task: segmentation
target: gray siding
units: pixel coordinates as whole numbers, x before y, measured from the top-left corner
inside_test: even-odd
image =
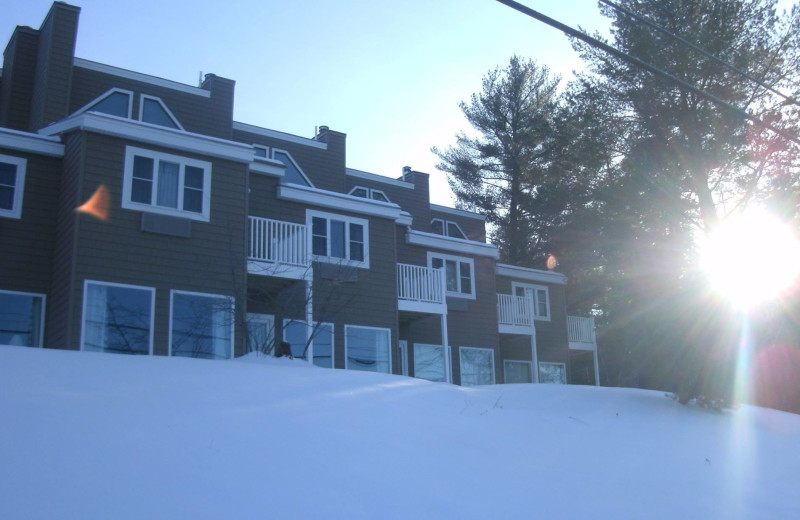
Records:
[[[29,128],[30,114],[38,48],[38,33],[32,29],[18,26],[7,46],[4,55],[2,82],[0,89],[0,126],[24,131]]]
[[[456,222],[469,240],[481,242],[486,242],[485,220],[478,218],[473,218],[437,211],[434,207],[431,210],[431,219],[438,218],[448,221]],[[427,230],[430,231],[430,225]]]

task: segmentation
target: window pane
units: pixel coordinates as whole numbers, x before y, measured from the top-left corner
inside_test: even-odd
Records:
[[[102,100],[96,103],[87,110],[97,112],[98,112],[126,118],[128,117],[129,95],[121,92],[114,92]]]
[[[441,346],[414,344],[414,365],[415,377],[425,379],[432,381],[442,382],[447,381],[444,348]]]
[[[493,351],[487,349],[469,348],[460,348],[461,380],[461,385],[468,386],[494,384],[494,376]]]
[[[143,98],[142,121],[162,126],[173,128],[179,128],[164,108],[158,101],[147,98]]]
[[[472,290],[471,283],[471,272],[470,263],[460,262],[460,292],[464,294],[471,294]]]
[[[203,180],[204,169],[192,166],[186,166],[184,176],[184,191],[183,210],[202,213],[203,199]]]
[[[267,149],[263,147],[256,146],[255,148],[254,146],[254,153],[256,157],[260,157],[265,158],[267,157]]]
[[[156,205],[173,208],[178,208],[178,192],[180,165],[179,164],[161,160],[163,161],[159,161],[157,200]]]
[[[431,222],[431,228],[433,233],[441,235],[444,235],[443,221],[438,219],[436,219]]]
[[[171,330],[172,338],[171,346],[173,355],[180,356],[216,359],[226,359],[231,357],[231,334],[233,322],[233,307],[229,297],[196,295],[180,293],[173,293]]]
[[[306,351],[307,335],[307,328],[305,322],[295,321],[288,321],[284,323],[283,335],[284,341],[286,341],[290,344],[292,356],[298,358],[304,358]]]
[[[12,210],[14,203],[14,188],[6,186],[0,185],[0,209]]]
[[[185,173],[184,186],[202,190],[203,188],[203,182],[204,170],[201,168],[187,165],[185,168]]]
[[[548,317],[549,315],[547,296],[547,291],[543,290],[537,290],[537,315],[543,317]]]
[[[381,192],[379,191],[373,191],[372,194],[372,199],[378,201],[389,202],[388,198]]]
[[[41,346],[41,316],[43,297],[11,293],[0,293],[0,345],[30,346],[37,347]]]
[[[313,334],[313,363],[318,366],[325,368],[333,368],[333,332],[331,324],[319,324]]]
[[[281,162],[286,165],[286,169],[284,175],[281,180],[281,183],[293,183],[308,186],[309,184],[305,179],[298,168],[285,152],[275,151],[273,154],[273,158]]]
[[[447,224],[448,236],[457,238],[466,239],[466,238],[458,226],[455,223],[449,222]]]
[[[330,222],[331,238],[331,247],[330,256],[338,258],[346,258],[345,251],[345,223],[341,221],[331,220]]]
[[[347,369],[388,373],[390,372],[389,330],[381,329],[371,329],[350,326],[346,328],[346,342],[347,356],[346,365]]]
[[[146,289],[113,286],[90,282],[87,286],[86,303],[83,320],[83,350],[136,354],[149,354],[152,316],[152,292]]]
[[[273,347],[274,321],[272,316],[257,314],[248,314],[247,324],[248,342],[248,350],[251,352],[258,352],[267,353]]]
[[[555,363],[539,362],[539,379],[541,383],[560,384],[566,384],[566,365],[562,363]]]
[[[367,198],[367,190],[364,188],[356,188],[350,193],[354,196],[363,198]]]
[[[131,197],[131,201],[147,204],[151,204],[154,160],[147,157],[135,156],[133,163],[133,175]]]
[[[446,272],[446,277],[447,291],[454,292],[458,292],[458,284],[457,263],[452,260],[445,260]]]
[[[320,256],[327,256],[327,220],[319,217],[312,217],[312,254]]]
[[[438,269],[443,267],[443,260],[440,258],[435,258],[435,257],[431,259],[431,265],[434,269]]]
[[[504,363],[504,367],[505,383],[509,384],[520,383],[532,383],[531,362],[506,360]]]
[[[17,165],[3,162],[0,162],[0,186],[7,186],[14,187],[16,184],[16,179]]]
[[[364,261],[364,237],[363,226],[359,224],[349,223],[350,239],[350,259],[356,261]]]

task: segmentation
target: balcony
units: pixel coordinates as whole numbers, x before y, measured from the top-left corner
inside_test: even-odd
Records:
[[[596,351],[597,349],[595,334],[595,325],[593,317],[587,317],[567,316],[568,340],[570,349],[581,350]]]
[[[403,311],[429,313],[438,314],[446,314],[445,279],[444,270],[406,264],[397,264],[398,310]]]
[[[507,294],[497,294],[497,312],[499,332],[502,334],[520,334],[531,335],[535,333],[533,301],[529,298]]]
[[[271,219],[249,216],[249,225],[248,273],[259,275],[295,279],[307,279],[311,276],[310,257],[308,253],[307,228],[305,225],[286,222]]]

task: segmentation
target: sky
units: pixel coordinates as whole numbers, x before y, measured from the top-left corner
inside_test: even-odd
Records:
[[[72,3],[82,8],[75,56],[196,86],[202,71],[236,80],[234,119],[238,121],[311,138],[320,124],[347,134],[347,167],[397,178],[405,166],[431,174],[431,200],[436,204],[453,205],[445,174],[436,169],[437,158],[430,150],[433,145],[443,149],[454,143],[456,132],[470,129],[457,104],[480,90],[482,77],[492,68],[506,65],[513,54],[534,59],[566,79],[583,64],[562,33],[493,0],[408,0],[400,2],[357,0],[254,1],[228,0],[220,10],[220,2],[155,0],[78,0]],[[607,20],[600,15],[596,0],[526,0],[526,5],[573,27],[581,26],[591,32],[608,30]],[[38,29],[53,2],[49,0],[1,0],[0,37],[4,47],[17,24]]]

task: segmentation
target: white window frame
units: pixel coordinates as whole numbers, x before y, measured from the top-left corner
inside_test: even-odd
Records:
[[[78,115],[85,112],[89,112],[92,107],[105,99],[115,93],[121,93],[128,96],[127,119],[132,119],[132,102],[134,94],[132,91],[114,87],[107,91],[103,94],[94,99],[74,113],[73,115]]]
[[[474,263],[474,259],[470,257],[464,257],[428,251],[427,256],[427,263],[428,267],[433,268],[433,259],[437,258],[442,260],[444,269],[446,270],[446,260],[456,261],[457,273],[456,279],[457,281],[457,291],[452,291],[446,290],[446,296],[475,300],[476,298],[476,275]],[[470,293],[465,293],[461,292],[462,287],[461,274],[461,263],[466,263],[470,265],[470,284]]]
[[[514,363],[525,364],[528,366],[531,383],[534,382],[533,363],[532,361],[522,360],[517,360],[507,359],[502,363],[504,363],[503,367],[504,371],[504,382],[508,384],[508,367],[510,363]]]
[[[365,190],[366,194],[366,197],[362,197],[370,200],[374,200],[378,202],[385,202],[389,203],[391,202],[387,195],[381,190],[358,185],[352,188],[347,194],[354,196],[361,198],[363,198],[353,193],[357,190]],[[380,194],[385,200],[376,199],[374,194]]]
[[[459,367],[460,373],[461,385],[464,386],[462,354],[465,350],[481,350],[490,352],[491,356],[492,383],[488,384],[496,384],[496,373],[495,364],[494,349],[489,348],[473,347],[459,346]],[[483,386],[481,385],[468,385],[471,386]]]
[[[275,324],[274,315],[259,313],[247,313],[247,324],[252,323],[250,322],[269,324],[269,333],[271,336],[273,345],[274,347],[275,329]],[[246,325],[247,343],[247,352],[253,352],[250,345],[250,332],[248,327]]]
[[[155,304],[155,299],[156,289],[152,287],[93,280],[84,280],[83,293],[83,302],[81,318],[80,350],[84,351],[86,329],[85,324],[88,300],[89,286],[93,285],[124,288],[147,291],[151,292],[151,311],[149,329],[149,346],[148,355],[153,355],[154,343],[154,324],[156,311]]]
[[[563,367],[563,372],[564,380],[559,384],[567,384],[567,376],[566,363],[560,362],[549,362],[539,361],[539,382],[542,382],[541,371],[541,367],[544,365],[557,365]],[[550,383],[553,384],[558,384],[556,383]]]
[[[22,296],[36,297],[41,298],[42,302],[41,306],[38,336],[39,339],[38,344],[33,346],[37,348],[42,348],[45,329],[45,320],[46,298],[45,294],[18,291],[4,290],[0,289],[0,294],[8,294]]]
[[[209,162],[126,145],[123,181],[122,208],[133,210],[166,215],[206,222],[210,222],[212,164]],[[155,205],[157,188],[158,163],[162,160],[180,164],[177,208],[172,208]],[[145,157],[154,160],[154,167],[151,194],[151,204],[131,201],[132,191],[134,156]],[[202,213],[195,212],[182,209],[185,185],[185,172],[186,166],[192,166],[203,170]]]
[[[445,236],[449,237],[463,240],[467,240],[467,236],[460,227],[460,226],[457,222],[440,218],[431,218],[431,231],[433,232],[432,226],[434,222],[441,222],[443,231],[441,236]],[[458,229],[462,236],[458,237],[454,237],[449,234],[448,229],[448,225],[454,225]]]
[[[551,321],[551,303],[549,297],[549,286],[517,282],[512,282],[512,294],[517,295],[517,288],[530,289],[533,291],[534,317],[535,320],[544,321]],[[540,313],[539,302],[537,295],[537,291],[544,291],[547,304],[547,314],[543,315]]]
[[[227,299],[230,306],[231,312],[230,339],[230,355],[228,359],[234,359],[235,343],[235,298],[231,296],[209,293],[194,292],[190,291],[178,290],[174,289],[170,291],[170,307],[168,327],[168,356],[173,356],[172,347],[173,329],[174,295],[179,294],[210,298],[222,298]]]
[[[344,324],[344,339],[345,343],[344,348],[345,369],[350,369],[348,359],[349,361],[348,350],[348,330],[352,328],[361,329],[385,331],[388,335],[387,348],[389,349],[388,356],[388,374],[393,374],[392,352],[391,333],[391,329],[389,328],[367,326]],[[375,372],[379,374],[384,372]]]
[[[312,253],[312,258],[314,261],[338,264],[342,264],[349,267],[354,267],[368,269],[370,266],[369,243],[369,221],[365,219],[324,212],[313,210],[306,210],[306,223],[308,231],[308,251]],[[330,234],[330,220],[340,221],[345,223],[345,258],[334,257],[330,256],[331,245]],[[326,219],[326,231],[327,235],[326,250],[327,255],[313,255],[313,217]],[[364,260],[360,261],[350,259],[350,224],[362,225],[363,232]]]
[[[297,169],[301,176],[307,183],[308,187],[314,188],[313,184],[303,170],[296,161],[293,157],[289,151],[283,149],[275,148],[270,148],[270,159],[282,162],[280,159],[275,158],[275,153],[284,153],[292,163]]]
[[[153,124],[157,126],[163,126],[156,123],[147,122],[143,120],[143,115],[145,100],[155,101],[157,103],[162,107],[169,118],[176,126],[178,130],[185,131],[185,130],[178,120],[161,99],[157,97],[145,94],[140,94],[139,113],[138,117],[139,121],[149,124]]]
[[[0,208],[0,218],[4,218],[21,219],[24,192],[26,175],[27,160],[28,159],[0,154],[0,162],[11,164],[16,166],[16,171],[13,200],[11,209]]]
[[[444,365],[444,382],[448,383],[452,383],[451,351],[449,346],[445,347],[440,345],[421,343],[413,343],[414,355],[414,369],[415,373],[414,377],[419,378],[417,374],[417,347],[426,347],[442,349]]]
[[[270,147],[264,145],[254,144],[253,143],[254,155],[256,158],[264,160],[266,159],[270,159],[271,157]],[[258,150],[262,150],[265,155],[261,156],[256,153]]]

